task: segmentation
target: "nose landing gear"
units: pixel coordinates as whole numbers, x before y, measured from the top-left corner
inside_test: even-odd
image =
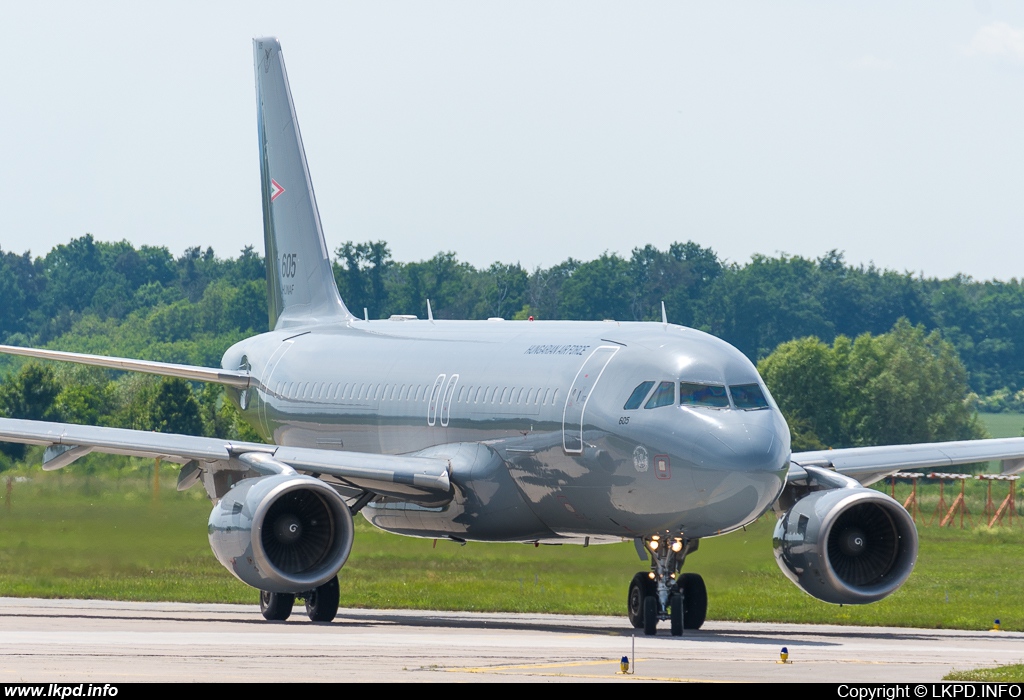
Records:
[[[651,569],[649,573],[640,572],[635,575],[630,583],[627,609],[630,622],[636,628],[643,628],[646,635],[656,635],[657,622],[670,619],[672,636],[681,636],[684,629],[699,629],[706,619],[707,601],[706,587],[701,576],[694,573],[678,574],[686,557],[698,548],[699,540],[670,539],[653,536],[644,540],[644,544],[651,557]]]

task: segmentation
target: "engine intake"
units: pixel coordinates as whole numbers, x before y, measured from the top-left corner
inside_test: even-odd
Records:
[[[330,580],[346,562],[352,547],[354,531],[352,516],[343,499],[328,485],[313,477],[290,474],[240,480],[218,503],[210,515],[208,531],[211,547],[220,562],[244,583],[265,591],[287,593],[308,591]]]
[[[840,604],[861,604],[874,602],[891,594],[907,580],[916,561],[918,546],[917,532],[912,518],[900,504],[884,494],[868,488],[843,488],[814,492],[799,500],[777,523],[773,537],[775,558],[783,572],[802,590],[825,602]]]

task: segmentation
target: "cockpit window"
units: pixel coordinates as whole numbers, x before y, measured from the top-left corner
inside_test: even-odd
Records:
[[[675,396],[674,383],[666,381],[660,383],[645,405],[645,409],[651,409],[666,406],[674,405],[675,401]]]
[[[644,381],[635,388],[622,409],[627,410],[634,410],[639,408],[648,393],[655,383],[654,381]]]
[[[680,404],[684,406],[702,406],[716,408],[729,408],[729,400],[724,385],[715,385],[680,382]]]
[[[767,400],[758,384],[747,384],[743,385],[731,385],[730,389],[736,408],[748,410],[767,408],[768,404]]]

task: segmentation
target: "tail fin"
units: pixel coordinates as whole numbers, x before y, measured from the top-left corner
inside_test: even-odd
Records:
[[[330,259],[323,234],[279,42],[274,38],[254,38],[254,59],[256,78],[259,143],[270,328],[347,321],[354,318],[341,300],[334,278]]]

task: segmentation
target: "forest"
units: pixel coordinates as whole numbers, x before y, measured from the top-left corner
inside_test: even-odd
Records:
[[[974,411],[1020,411],[1024,406],[1024,289],[1020,281],[977,281],[965,276],[941,279],[847,263],[841,251],[830,251],[818,258],[756,255],[747,263],[724,262],[713,249],[691,242],[635,248],[628,257],[607,252],[588,262],[571,258],[550,267],[527,270],[517,263],[498,262],[478,269],[446,251],[419,262],[394,261],[386,241],[347,242],[334,251],[333,268],[340,292],[353,313],[381,319],[395,313],[425,316],[428,298],[436,319],[542,319],[658,321],[663,300],[670,321],[704,330],[732,343],[757,364],[794,428],[795,446],[836,446],[981,436]],[[34,258],[30,252],[0,251],[0,343],[214,366],[231,343],[267,329],[265,262],[251,245],[234,257],[220,257],[211,249],[189,248],[176,257],[168,248],[101,242],[86,234]],[[0,412],[12,416],[256,439],[215,387],[50,363],[42,365],[1,357]],[[895,392],[908,394],[904,432],[893,434],[894,418],[871,414],[869,407]],[[943,417],[915,418],[924,395],[941,396]],[[840,405],[828,397],[849,396],[853,386],[861,405]],[[20,457],[20,447],[8,446],[8,457]]]

